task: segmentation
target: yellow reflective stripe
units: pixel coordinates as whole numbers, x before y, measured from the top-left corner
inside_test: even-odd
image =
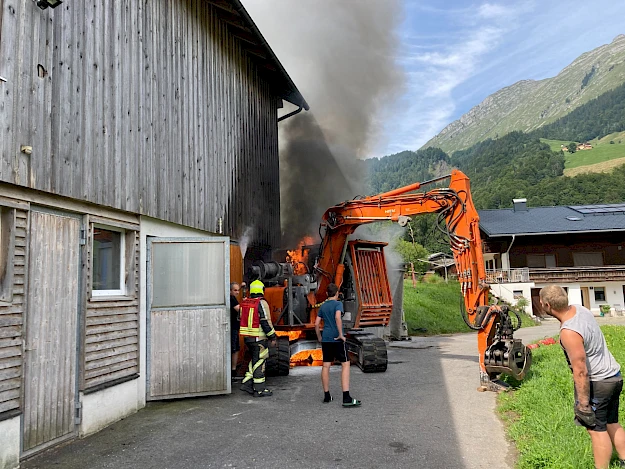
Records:
[[[248,317],[248,328],[252,328],[253,324],[254,310],[254,308],[250,308],[249,310]]]
[[[260,328],[241,327],[239,332],[241,336],[242,335],[259,335],[261,330]]]

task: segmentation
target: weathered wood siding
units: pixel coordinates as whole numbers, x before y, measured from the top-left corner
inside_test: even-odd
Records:
[[[159,399],[167,397],[176,397],[199,395],[221,392],[227,388],[227,370],[224,349],[224,325],[229,319],[229,314],[225,308],[199,308],[195,309],[176,309],[152,311],[150,321],[150,362],[149,399]]]
[[[139,368],[139,226],[125,225],[126,230],[126,298],[92,298],[88,295],[86,311],[85,326],[84,360],[81,389],[87,391],[138,376]],[[91,217],[89,227],[86,246],[88,259],[86,280],[87,292],[91,292],[92,279],[91,260],[93,222],[106,224],[107,220]],[[108,220],[109,226],[119,226],[119,222]]]
[[[79,292],[80,236],[81,220],[77,217],[64,216],[32,210],[30,214],[30,227],[28,253],[29,286],[27,296],[28,310],[26,316],[24,371],[25,376],[23,426],[23,450],[28,451],[41,445],[73,434],[75,429],[74,417],[76,404],[78,305]]]
[[[22,357],[23,349],[22,345],[23,335],[24,289],[26,262],[26,237],[28,222],[28,210],[15,209],[15,224],[14,229],[15,245],[12,259],[6,260],[14,264],[12,298],[10,303],[0,303],[0,414],[21,409],[22,381],[23,372]]]
[[[240,40],[232,36],[211,5],[199,0],[179,0],[152,2],[145,0],[95,0],[91,2],[67,1],[55,9],[40,10],[32,0],[14,0],[3,4],[0,52],[0,75],[9,81],[0,84],[0,180],[215,232],[218,218],[223,218],[225,233],[237,239],[245,226],[255,226],[254,243],[276,248],[280,237],[277,126],[276,120],[278,99],[254,63],[242,50]],[[20,151],[21,145],[32,146],[32,155]]]

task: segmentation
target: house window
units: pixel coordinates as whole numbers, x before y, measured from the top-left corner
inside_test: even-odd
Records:
[[[14,245],[15,210],[7,207],[0,207],[0,301],[8,303],[12,302],[13,286],[13,267]]]
[[[606,301],[605,288],[603,287],[594,287],[594,291],[595,301],[600,302],[604,302]]]
[[[556,267],[556,259],[554,254],[527,254],[527,267],[532,268],[551,268]]]
[[[521,290],[517,290],[513,291],[513,298],[515,299],[519,299],[523,297],[523,291]]]
[[[602,252],[574,252],[573,255],[574,266],[578,267],[589,266],[602,266],[604,265]]]
[[[122,229],[93,225],[92,252],[92,296],[110,296],[125,295],[126,291],[124,280],[125,266],[125,233]]]

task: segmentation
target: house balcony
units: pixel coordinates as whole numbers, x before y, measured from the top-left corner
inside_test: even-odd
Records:
[[[541,283],[555,283],[588,282],[619,281],[625,281],[625,266],[621,265],[613,265],[609,266],[585,267],[536,268],[530,269],[530,281]]]
[[[531,268],[516,268],[505,270],[498,269],[486,271],[486,281],[491,284],[496,283],[526,283],[530,282],[539,283],[560,283],[583,282],[625,281],[625,266],[621,265],[614,265],[610,266],[590,267]]]
[[[488,269],[486,271],[486,282],[490,284],[497,283],[525,283],[530,282],[530,274],[528,268],[517,268],[513,269],[509,269],[505,270],[497,269],[492,270]]]

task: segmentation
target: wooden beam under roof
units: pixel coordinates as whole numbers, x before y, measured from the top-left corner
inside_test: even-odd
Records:
[[[242,31],[237,28],[229,28],[229,30],[233,35],[242,40],[246,42],[255,46],[259,46],[260,45],[258,40],[255,35]]]
[[[238,13],[229,0],[204,0],[205,2],[223,10],[227,11],[234,14],[238,14]]]
[[[236,14],[231,14],[224,12],[218,12],[218,16],[221,20],[230,25],[240,29],[252,35],[252,31],[247,27],[240,15]]]

